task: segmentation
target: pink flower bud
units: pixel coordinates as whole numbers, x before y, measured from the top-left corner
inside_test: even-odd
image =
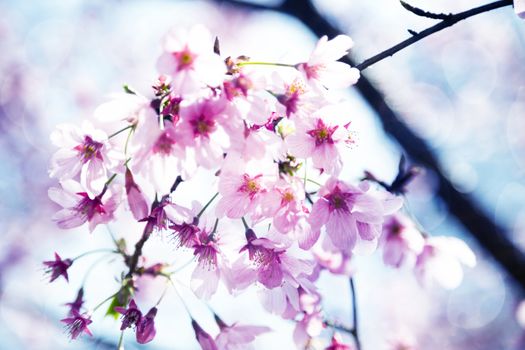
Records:
[[[143,219],[148,216],[148,205],[146,200],[142,192],[134,180],[131,171],[128,169],[126,169],[125,178],[125,187],[129,206],[132,213],[135,219],[139,220]]]

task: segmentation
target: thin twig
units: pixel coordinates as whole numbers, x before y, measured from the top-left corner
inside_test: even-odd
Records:
[[[449,16],[445,19],[435,25],[415,34],[411,32],[412,36],[400,43],[372,57],[365,60],[361,63],[354,67],[361,71],[382,60],[393,55],[403,49],[413,44],[430,35],[440,31],[453,25],[460,21],[476,15],[513,4],[512,0],[500,0],[485,5],[470,9],[466,11]]]
[[[358,324],[358,309],[356,301],[356,293],[355,286],[353,278],[349,279],[350,286],[352,305],[352,311],[353,331],[352,333],[354,336],[357,350],[360,350],[361,348],[359,337]]]
[[[416,15],[423,17],[434,19],[439,19],[444,20],[449,18],[453,16],[453,14],[435,13],[423,10],[419,8],[413,6],[402,0],[400,0],[401,5],[407,10],[411,12]]]

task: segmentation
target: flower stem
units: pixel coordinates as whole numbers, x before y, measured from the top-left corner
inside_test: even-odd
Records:
[[[115,132],[108,137],[108,139],[113,138],[115,136],[116,136],[121,133],[124,132],[124,131],[134,127],[134,125],[129,125]]]
[[[351,297],[352,303],[352,308],[353,330],[353,334],[355,339],[356,349],[359,350],[361,349],[358,331],[358,317],[357,312],[358,314],[356,299],[356,295],[355,284],[353,278],[350,278],[349,282],[350,282]]]
[[[108,252],[114,253],[118,253],[118,252],[112,249],[106,248],[101,248],[103,249],[98,249],[86,252],[83,253],[79,255],[72,259],[71,259],[73,262],[80,258],[84,257],[85,256],[97,253]]]
[[[196,217],[199,218],[205,211],[209,206],[215,199],[219,194],[218,191],[206,204],[197,215]]]
[[[270,62],[249,61],[248,61],[244,62],[241,62],[237,64],[237,66],[242,67],[242,66],[251,65],[255,65],[274,66],[283,67],[296,68],[296,65],[282,63]]]
[[[122,330],[120,336],[119,341],[117,346],[117,350],[124,350],[123,342],[123,338],[124,332],[126,330]]]
[[[316,181],[308,178],[307,177],[306,181],[314,184],[320,187],[324,186],[323,185]]]
[[[171,284],[176,294],[180,300],[184,308],[191,319],[193,319],[192,315],[189,309],[181,295],[178,290],[173,281],[170,277],[167,277],[168,280]]]
[[[157,307],[163,299],[166,294],[167,290],[169,286],[169,278],[164,289],[159,299],[155,305],[155,307]]]
[[[120,292],[117,292],[113,294],[105,299],[97,305],[92,309],[92,312],[94,312],[107,302],[116,296]]]
[[[106,181],[105,186],[106,187],[114,180],[117,175],[117,173],[115,173]]]
[[[249,225],[247,223],[245,218],[243,217],[241,217],[241,219],[245,229],[246,230],[250,229]]]

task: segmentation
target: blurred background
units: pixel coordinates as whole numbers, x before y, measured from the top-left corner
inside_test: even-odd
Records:
[[[90,269],[86,292],[92,306],[114,292],[119,263],[109,275],[111,259],[92,267],[97,257],[83,261],[72,274],[69,285],[61,279],[50,285],[40,262],[50,259],[55,251],[68,258],[112,243],[104,227],[89,235],[86,229],[60,231],[49,219],[56,209],[47,197],[47,189],[54,184],[46,171],[53,149],[48,136],[58,123],[77,123],[92,116],[93,110],[126,83],[147,95],[156,76],[155,61],[161,52],[160,39],[170,27],[203,23],[220,38],[222,56],[247,55],[258,60],[295,62],[306,59],[318,38],[295,17],[270,10],[251,11],[212,1],[140,0],[76,0],[18,1],[0,0],[0,197],[0,349],[113,349],[118,341],[118,322],[95,313],[93,327],[94,337],[70,343],[59,321],[68,311],[62,304],[73,300],[86,272]],[[445,176],[457,190],[477,202],[486,216],[502,227],[515,246],[525,253],[525,40],[525,22],[517,17],[510,6],[471,18],[434,35],[367,69],[365,74],[412,131],[426,141],[439,160]],[[401,337],[415,338],[419,349],[524,349],[524,333],[515,316],[524,292],[458,222],[437,195],[437,174],[428,170],[411,184],[407,200],[419,222],[430,234],[456,236],[467,241],[478,257],[478,266],[466,272],[463,284],[456,291],[426,290],[418,286],[411,271],[385,268],[379,254],[355,259],[361,342],[364,350],[389,349]],[[359,62],[409,37],[407,29],[419,31],[435,23],[405,11],[397,1],[319,0],[313,3],[320,14],[355,40],[351,56]],[[354,88],[345,94],[355,107],[355,119],[359,127],[359,145],[352,153],[352,166],[345,170],[348,177],[358,177],[365,169],[390,182],[395,176],[402,149],[382,128],[377,114]],[[254,290],[232,298],[222,289],[211,301],[211,305],[226,321],[270,325],[275,332],[261,337],[255,344],[256,349],[293,349],[292,323],[264,313]],[[198,349],[189,320],[176,296],[168,294],[157,319],[157,338],[144,349]],[[352,326],[348,282],[343,278],[322,276],[319,286],[326,298],[323,306],[332,320]],[[435,12],[456,12],[486,3],[480,0],[414,1],[410,3]],[[183,290],[203,326],[212,327],[213,321],[204,306]],[[149,246],[149,254],[169,257],[172,252],[160,236]],[[140,233],[140,226],[112,227],[132,243]],[[164,285],[144,283],[144,293],[157,299]],[[138,348],[130,331],[125,340],[126,348]],[[279,6],[280,1],[257,1],[262,5]]]

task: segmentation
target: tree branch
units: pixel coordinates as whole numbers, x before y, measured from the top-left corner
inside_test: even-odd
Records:
[[[513,0],[500,0],[492,3],[475,8],[459,13],[451,15],[445,15],[444,19],[435,25],[420,32],[419,33],[411,32],[412,36],[404,41],[370,58],[369,58],[354,67],[361,71],[382,60],[393,55],[403,49],[419,41],[428,36],[451,26],[459,22],[460,21],[476,15],[513,4]],[[414,10],[419,10],[401,1],[402,5],[407,9]],[[430,13],[422,11],[422,14],[416,11],[416,14],[429,16]],[[433,18],[444,18],[442,17],[430,17]]]

